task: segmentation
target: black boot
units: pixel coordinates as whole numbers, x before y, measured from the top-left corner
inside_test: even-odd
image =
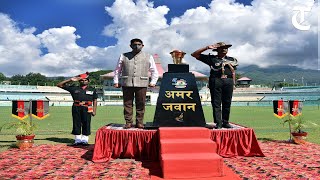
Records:
[[[232,128],[232,127],[229,123],[228,121],[223,120],[223,122],[222,127],[225,128]]]
[[[215,129],[221,129],[222,127],[222,123],[221,122],[217,122],[216,125]]]
[[[212,129],[216,127],[210,124],[206,124],[205,127],[209,129]]]

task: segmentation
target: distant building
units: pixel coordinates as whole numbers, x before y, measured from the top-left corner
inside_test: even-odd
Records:
[[[1,81],[0,84],[7,85],[11,85],[11,81]]]
[[[250,87],[250,84],[252,80],[251,79],[246,77],[241,77],[243,78],[238,79],[236,83],[236,86],[239,87]]]

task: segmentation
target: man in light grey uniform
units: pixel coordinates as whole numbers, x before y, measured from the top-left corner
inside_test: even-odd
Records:
[[[114,87],[119,88],[122,86],[123,95],[124,111],[124,116],[126,123],[124,127],[126,129],[133,127],[133,99],[135,99],[136,109],[136,128],[144,128],[143,121],[145,111],[145,107],[147,87],[154,87],[158,79],[158,72],[152,55],[142,52],[143,44],[142,40],[138,39],[132,39],[130,43],[130,47],[133,48],[131,52],[121,54],[116,67],[114,71]],[[149,70],[151,74],[151,79],[150,84],[148,74]],[[121,79],[121,86],[119,80],[119,79]]]

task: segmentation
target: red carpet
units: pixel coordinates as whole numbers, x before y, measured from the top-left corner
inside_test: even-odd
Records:
[[[122,158],[144,160],[151,160],[155,161],[159,160],[159,139],[158,130],[154,129],[147,130],[134,128],[128,129],[123,129],[123,125],[119,124],[109,124],[111,125],[104,126],[98,129],[95,140],[95,149],[92,160],[95,162],[106,162],[113,159]],[[217,154],[223,157],[246,156],[264,156],[257,140],[253,129],[240,126],[232,123],[233,129],[210,129],[211,134],[210,139],[216,142]]]
[[[163,179],[162,177],[162,173],[161,168],[159,163],[151,162],[144,162],[143,165],[143,167],[148,168],[150,172],[151,180],[180,180],[178,179],[167,179],[169,178]],[[180,179],[181,180],[213,180],[211,179],[218,180],[238,180],[242,179],[229,168],[225,165],[223,165],[223,168],[224,176],[220,177],[216,177],[212,178],[213,177],[207,178],[191,178],[193,179],[188,178]]]
[[[92,147],[80,148],[69,147],[64,144],[58,145],[38,145],[31,149],[22,151],[18,149],[14,148],[4,152],[0,153],[0,180],[19,179],[111,179],[117,180],[121,179],[125,180],[136,179],[142,180],[147,179],[160,179],[156,172],[159,168],[151,168],[149,163],[132,160],[113,160],[106,163],[93,163],[91,160],[93,151]],[[248,157],[224,158],[225,164],[243,179],[308,179],[312,180],[319,179],[320,175],[320,145],[309,143],[302,145],[289,144],[284,142],[276,141],[260,142],[259,143],[266,157]]]
[[[303,145],[299,145],[285,142],[286,141],[269,141],[265,142],[259,142],[266,157],[245,157],[225,158],[225,163],[244,179],[282,179],[299,180],[303,179],[318,180],[320,179],[320,145],[309,143]]]
[[[219,177],[224,176],[223,171],[223,162],[222,157],[217,154],[216,143],[210,139],[210,130],[206,128],[200,127],[159,127],[160,147],[160,163],[162,171],[162,177],[166,179],[171,178],[208,178]]]

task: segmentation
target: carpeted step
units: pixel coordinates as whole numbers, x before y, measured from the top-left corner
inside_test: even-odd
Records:
[[[204,138],[210,138],[210,130],[206,128],[202,127],[161,127],[160,126],[159,131],[160,139],[185,139]]]
[[[160,145],[160,165],[162,169],[163,178],[206,178],[223,177],[223,161],[221,157],[216,153],[217,149],[217,144],[210,139],[210,130],[206,128],[200,127],[159,127]]]
[[[217,144],[210,139],[202,138],[195,138],[193,139],[160,139],[161,148],[160,152],[161,154],[170,153],[208,153],[217,152]]]
[[[215,153],[192,153],[170,154],[162,154],[161,157],[160,164],[162,168],[163,176],[164,179],[169,178],[196,178],[215,177],[219,177],[223,176],[223,160],[220,156]]]

